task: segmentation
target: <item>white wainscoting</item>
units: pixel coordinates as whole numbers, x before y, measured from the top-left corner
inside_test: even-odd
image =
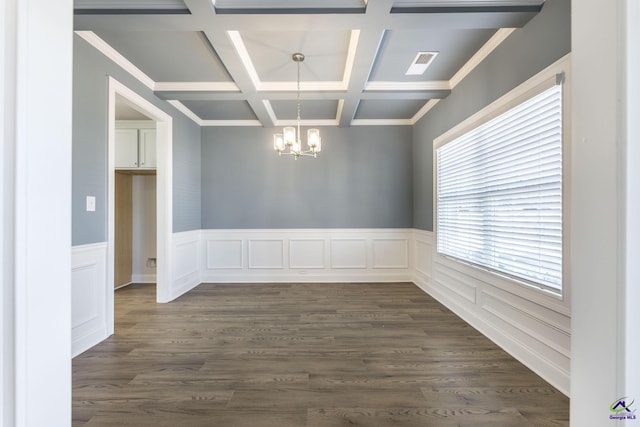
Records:
[[[407,229],[279,229],[275,230],[198,230],[174,234],[172,240],[172,268],[171,299],[175,299],[203,282],[230,283],[275,282],[383,282],[412,281],[421,288],[564,393],[569,394],[570,335],[570,302],[488,272],[435,254],[433,234],[427,231]],[[73,357],[106,338],[108,333],[106,314],[107,293],[114,289],[106,284],[106,243],[73,247],[72,252],[72,319]]]
[[[107,291],[113,292],[113,286],[108,287],[106,281],[106,261],[107,243],[102,243],[76,246],[72,247],[72,272],[71,276],[72,314],[72,357],[78,355],[108,337],[107,316]]]
[[[198,230],[184,232],[174,233],[172,237],[172,249],[173,263],[172,268],[173,274],[170,292],[170,301],[189,291],[201,283],[202,258],[201,243],[201,231]]]
[[[246,282],[350,282],[379,281],[383,282],[412,281],[412,229],[278,229],[274,230],[202,230],[202,242],[203,262],[202,281],[239,283]]]
[[[433,233],[414,229],[414,283],[436,299],[565,394],[569,396],[570,350],[570,303],[562,299],[475,267],[437,255],[434,248]]]

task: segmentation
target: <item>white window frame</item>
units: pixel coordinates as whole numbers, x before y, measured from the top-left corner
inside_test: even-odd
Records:
[[[569,54],[517,87],[435,139],[433,145],[433,216],[434,220],[433,229],[434,237],[433,256],[443,262],[452,263],[463,269],[472,269],[470,273],[480,276],[485,282],[517,294],[527,293],[528,299],[540,302],[548,306],[551,297],[552,304],[566,309],[569,305],[570,287],[569,264],[570,256],[569,246],[570,240],[570,191],[571,101],[571,66]],[[441,254],[437,252],[437,219],[437,149],[489,121],[542,91],[540,87],[555,76],[563,73],[563,130],[562,165],[563,169],[562,188],[562,285],[561,291],[523,279],[518,278],[495,270]]]

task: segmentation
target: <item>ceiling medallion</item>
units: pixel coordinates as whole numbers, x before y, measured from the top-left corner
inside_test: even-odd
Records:
[[[319,129],[307,129],[307,140],[308,150],[302,150],[302,145],[300,129],[300,64],[305,58],[302,53],[294,53],[292,56],[293,61],[297,63],[297,128],[292,126],[283,128],[283,133],[274,134],[274,149],[280,155],[291,155],[297,160],[300,156],[317,157],[317,153],[321,152],[321,139]]]

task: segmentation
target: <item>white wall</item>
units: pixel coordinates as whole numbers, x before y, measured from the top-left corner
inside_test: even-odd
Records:
[[[14,415],[14,360],[13,356],[14,342],[13,330],[14,326],[14,309],[13,305],[14,295],[14,247],[13,232],[14,228],[15,184],[14,162],[15,144],[15,103],[16,99],[15,88],[16,73],[15,66],[16,30],[15,26],[16,8],[16,1],[5,1],[0,6],[0,81],[0,198],[2,205],[0,212],[0,283],[0,344],[0,425],[5,426],[13,425]]]
[[[16,267],[12,272],[3,263],[2,358],[3,393],[2,398],[2,422],[8,426],[70,425],[71,421],[71,274],[70,251],[71,239],[71,121],[72,61],[72,1],[24,0],[7,0],[2,3],[2,43],[3,47],[2,62],[3,105],[2,148],[3,162],[15,164],[15,168],[3,169],[2,211],[15,213],[15,217],[3,215],[2,241],[3,259]],[[15,333],[15,340],[7,334]],[[10,353],[16,357],[6,357]]]
[[[637,89],[632,104],[626,105],[628,83],[637,78],[638,4],[634,1],[574,0],[572,4],[572,45],[574,64],[574,83],[573,110],[574,128],[572,190],[572,259],[573,295],[572,308],[571,425],[582,427],[611,425],[609,406],[617,399],[626,396],[640,402],[638,386],[638,315],[626,310],[637,311],[638,265],[638,217],[637,144],[638,127]],[[635,51],[629,59],[632,73],[626,80],[625,66],[627,46]],[[634,10],[635,21],[627,29],[625,7]],[[636,216],[625,219],[626,208]],[[625,273],[625,259],[632,263]]]
[[[625,52],[627,63],[622,93],[622,97],[625,101],[627,110],[625,115],[626,139],[625,149],[626,167],[626,225],[625,229],[626,243],[626,255],[625,259],[626,269],[626,293],[624,297],[625,307],[625,372],[624,376],[625,386],[624,395],[636,397],[640,402],[640,342],[640,310],[638,306],[640,299],[640,238],[640,121],[640,82],[638,78],[640,74],[640,50],[637,45],[637,40],[640,40],[640,3],[636,0],[625,0],[626,9],[625,42]]]
[[[132,239],[132,283],[154,283],[156,280],[156,268],[149,266],[147,262],[149,258],[156,258],[156,179],[155,175],[134,175],[132,178],[132,224],[133,228]]]

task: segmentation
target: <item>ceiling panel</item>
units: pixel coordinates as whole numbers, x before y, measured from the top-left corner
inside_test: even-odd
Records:
[[[99,32],[98,35],[156,82],[191,82],[198,81],[213,82],[227,81],[231,80],[225,68],[209,44],[205,36],[199,32],[174,32],[151,31],[147,32]]]
[[[326,120],[331,120],[336,118],[338,104],[338,100],[303,100],[301,102],[301,119]],[[280,100],[271,102],[272,108],[278,120],[295,120],[297,113],[297,104],[295,100]]]
[[[246,101],[182,101],[183,104],[203,120],[255,120],[256,117],[252,109]]]
[[[188,8],[182,0],[74,0],[74,9],[98,9],[107,10],[111,9],[120,10],[184,10]]]
[[[447,97],[474,67],[517,28],[526,24],[541,8],[542,0],[368,0],[281,0],[76,0],[74,24],[78,36],[128,71],[165,101],[182,100],[182,104],[173,104],[188,117],[205,126],[226,125],[235,120],[239,126],[260,124],[271,128],[283,120],[295,120],[297,65],[290,56],[298,51],[307,57],[300,65],[302,88],[302,121],[321,120],[343,126],[355,124],[388,124],[390,120],[401,120],[411,125],[429,110],[421,108],[431,99]],[[437,56],[423,75],[406,76],[405,72],[418,52],[438,52]],[[353,118],[369,121],[353,123]]]
[[[425,100],[362,100],[358,106],[355,117],[355,119],[382,120],[394,119],[395,120],[407,120],[412,118],[425,104]]]
[[[393,7],[459,7],[476,6],[480,7],[501,6],[538,6],[543,4],[545,0],[397,0],[393,3]]]
[[[305,54],[305,59],[301,66],[301,81],[341,81],[343,78],[351,31],[261,31],[259,32],[242,32],[241,35],[254,66],[261,81],[296,81],[297,66],[290,56],[297,51]]]
[[[364,9],[366,5],[366,0],[216,0],[215,5],[216,9],[252,9],[254,10],[283,9]]]
[[[442,31],[420,30],[394,30],[386,32],[369,80],[374,81],[434,81],[449,80],[476,51],[485,44],[496,30],[456,30]],[[438,52],[438,54],[423,75],[405,75],[405,74],[418,52]]]

